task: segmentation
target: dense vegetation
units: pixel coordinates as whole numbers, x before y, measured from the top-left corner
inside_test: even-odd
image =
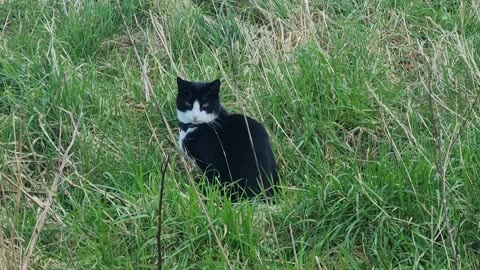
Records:
[[[143,269],[156,267],[156,224],[161,168],[168,154],[173,156],[167,170],[163,210],[164,269],[411,269],[480,268],[480,5],[475,1],[303,1],[289,0],[133,1],[58,1],[8,0],[0,5],[0,269],[16,269],[22,264],[33,269]],[[222,79],[222,98],[229,111],[244,112],[262,121],[271,135],[283,185],[275,206],[244,202],[232,205],[214,190],[202,201],[191,182],[192,169],[184,166],[176,148],[175,76],[195,80]]]

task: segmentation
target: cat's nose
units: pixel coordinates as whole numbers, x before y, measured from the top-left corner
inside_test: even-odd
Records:
[[[198,117],[199,116],[193,116],[194,121],[197,121]]]

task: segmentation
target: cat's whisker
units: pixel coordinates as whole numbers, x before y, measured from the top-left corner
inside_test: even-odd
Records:
[[[221,122],[220,124],[221,118],[220,120],[217,116],[217,119],[216,117],[213,121],[206,123],[210,126],[214,128],[222,127],[221,126]]]

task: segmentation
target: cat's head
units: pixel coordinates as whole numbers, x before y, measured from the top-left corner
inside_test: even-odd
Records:
[[[193,82],[181,79],[180,77],[177,77],[178,92],[176,101],[177,109],[177,117],[180,122],[198,124],[210,122],[214,120],[218,115],[221,109],[219,96],[220,84],[220,80],[216,80],[211,82]]]

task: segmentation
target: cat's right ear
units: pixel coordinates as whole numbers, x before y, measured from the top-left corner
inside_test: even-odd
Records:
[[[179,91],[182,91],[185,87],[186,81],[179,77],[177,77],[177,86]]]

